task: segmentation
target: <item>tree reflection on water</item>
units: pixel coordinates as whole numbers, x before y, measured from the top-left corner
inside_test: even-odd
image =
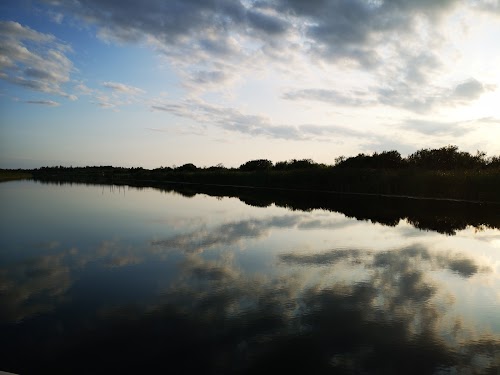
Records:
[[[418,236],[406,236],[410,225],[392,228],[350,220],[327,211],[311,212],[283,210],[266,211],[258,210],[240,217],[211,223],[211,217],[202,218],[185,215],[183,221],[169,215],[165,221],[165,234],[152,236],[149,232],[134,242],[123,232],[121,238],[107,239],[92,245],[77,236],[72,241],[52,240],[43,245],[35,241],[25,258],[13,258],[0,264],[0,347],[2,351],[2,370],[20,373],[140,373],[149,372],[190,373],[269,373],[284,372],[366,374],[497,374],[500,367],[500,336],[493,315],[498,307],[498,266],[475,253],[454,249],[448,236],[423,232]],[[465,293],[482,294],[488,306],[463,305]],[[322,246],[310,239],[321,233],[339,246]],[[376,238],[395,237],[397,246],[376,243]],[[447,247],[432,244],[436,239],[446,241]],[[477,246],[478,239],[467,238]],[[491,315],[484,321],[484,311]],[[179,228],[170,230],[174,222]]]

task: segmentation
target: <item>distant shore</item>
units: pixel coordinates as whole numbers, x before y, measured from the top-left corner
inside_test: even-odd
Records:
[[[350,217],[390,226],[394,226],[404,220],[409,224],[419,229],[435,231],[453,236],[458,231],[471,226],[478,231],[489,228],[500,228],[500,218],[498,214],[500,207],[500,202],[486,202],[455,200],[443,198],[430,198],[358,193],[340,193],[329,191],[310,191],[288,188],[277,188],[180,182],[144,180],[105,182],[46,180],[37,180],[42,184],[54,184],[59,186],[68,184],[107,185],[111,187],[122,186],[127,186],[133,189],[153,189],[165,192],[179,194],[190,199],[199,194],[212,196],[218,198],[229,197],[236,198],[248,205],[259,207],[266,207],[273,205],[293,210],[309,211],[317,209],[338,212]]]
[[[243,171],[237,169],[184,171],[156,169],[148,170],[140,168],[88,167],[84,168],[47,168],[31,171],[33,178],[41,181],[112,184],[155,187],[164,183],[182,183],[279,189],[300,191],[311,194],[315,192],[334,192],[354,194],[367,194],[393,196],[402,196],[418,198],[484,202],[500,202],[500,174],[499,170],[430,171],[415,169],[396,170],[392,169],[346,168],[333,168],[303,169],[284,171],[269,170]]]
[[[31,171],[21,170],[12,170],[0,169],[0,182],[15,180],[28,179],[33,177]]]
[[[70,167],[59,166],[53,167],[43,167],[32,170],[2,170],[0,181],[31,177],[40,181],[114,184],[138,186],[156,186],[163,183],[182,183],[294,190],[312,194],[316,192],[332,192],[354,194],[363,194],[477,202],[500,202],[500,156],[486,157],[485,153],[479,151],[474,155],[461,151],[455,146],[448,146],[437,149],[422,149],[404,158],[398,151],[387,151],[370,155],[360,154],[354,157],[336,157],[334,166],[317,163],[309,159],[293,160],[274,163],[266,159],[251,160],[236,168],[227,168],[220,164],[210,167],[198,167],[191,163],[176,167],[162,167],[153,169],[104,166]]]

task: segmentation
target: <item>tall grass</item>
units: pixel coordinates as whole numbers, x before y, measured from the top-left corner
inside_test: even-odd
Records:
[[[3,182],[13,180],[28,179],[32,177],[32,175],[30,172],[22,170],[18,170],[0,169],[0,182]]]
[[[51,167],[42,168],[32,171],[36,179],[102,183],[126,183],[179,182],[262,187],[390,195],[405,195],[418,197],[441,198],[490,202],[500,202],[500,157],[487,158],[485,153],[479,152],[475,155],[459,151],[456,146],[447,146],[439,149],[430,150],[426,149],[420,150],[404,158],[396,151],[390,151],[368,155],[360,154],[351,158],[337,157],[335,165],[318,164],[309,159],[273,163],[265,159],[252,160],[243,164],[238,168],[226,168],[222,165],[206,168],[199,168],[190,163],[174,168],[164,167],[151,170],[140,168],[114,168],[110,166],[77,168]]]

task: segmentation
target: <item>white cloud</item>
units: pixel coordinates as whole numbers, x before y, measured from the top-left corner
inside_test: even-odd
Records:
[[[89,0],[84,2],[58,2],[57,11],[64,10],[97,27],[99,36],[107,41],[125,43],[148,43],[167,56],[184,81],[184,86],[199,93],[205,89],[220,90],[222,86],[239,81],[234,77],[246,77],[281,66],[292,71],[299,68],[296,62],[307,56],[310,63],[369,73],[376,86],[366,85],[366,92],[353,92],[352,87],[340,88],[323,87],[299,88],[296,92],[287,94],[288,98],[307,98],[345,105],[353,105],[378,103],[419,112],[428,111],[440,105],[453,105],[459,101],[475,100],[478,96],[455,96],[447,90],[452,81],[468,79],[472,74],[459,77],[449,77],[450,50],[445,57],[448,38],[443,26],[447,21],[447,17],[458,9],[469,17],[474,17],[474,12],[489,12],[494,15],[498,13],[489,1],[468,3],[457,0],[402,1],[334,0],[330,1],[264,0],[252,2],[233,0],[174,0],[170,1],[152,0],[144,3]],[[128,86],[117,86],[112,89],[128,93],[132,89]],[[437,77],[449,79],[442,84],[436,84]],[[476,87],[477,95],[482,92]]]
[[[225,130],[253,136],[264,136],[269,138],[290,140],[327,139],[334,137],[350,137],[358,139],[371,139],[376,136],[370,133],[353,130],[346,127],[336,125],[320,126],[312,124],[302,124],[297,126],[284,124],[276,124],[269,118],[263,115],[247,114],[237,109],[213,105],[201,100],[194,99],[190,99],[175,103],[169,102],[160,102],[151,106],[152,110],[167,112],[177,116],[194,120],[202,124],[212,125]]]
[[[340,92],[334,89],[298,89],[298,90],[286,92],[283,96],[284,99],[291,100],[307,100],[324,102],[342,106],[357,106],[361,105],[363,106],[376,104],[376,102],[369,91]]]
[[[59,103],[54,101],[48,100],[31,100],[24,102],[30,104],[35,104],[49,106],[58,106],[61,104]]]
[[[70,75],[73,69],[73,65],[66,55],[70,48],[56,39],[53,35],[41,33],[15,22],[9,21],[0,21],[0,34],[3,40],[0,46],[0,78],[10,83],[33,90],[50,94],[56,94],[74,100],[75,96],[66,93],[63,87],[70,79]]]
[[[0,32],[4,37],[8,39],[19,40],[30,40],[36,42],[51,42],[55,41],[55,37],[51,35],[38,32],[28,27],[23,26],[17,22],[9,21],[0,21]]]
[[[470,128],[466,122],[461,123],[449,122],[432,121],[426,120],[410,119],[410,120],[405,121],[401,128],[417,132],[425,135],[436,136],[440,136],[447,135],[457,137],[462,136],[473,130]]]
[[[283,99],[292,100],[305,100],[323,102],[338,106],[365,106],[382,105],[406,109],[413,112],[422,113],[428,112],[438,107],[465,105],[480,98],[485,93],[496,89],[495,85],[482,83],[474,79],[470,79],[449,88],[445,88],[429,85],[424,88],[410,81],[395,83],[383,84],[377,87],[371,87],[364,90],[340,91],[333,89],[327,89],[317,88],[292,90],[284,93]]]
[[[64,25],[77,20],[88,30],[107,42],[146,45],[167,61],[169,71],[175,71],[178,79],[168,79],[166,90],[172,93],[182,92],[186,100],[169,97],[169,101],[159,101],[151,107],[191,120],[201,128],[208,124],[217,128],[246,135],[291,140],[339,140],[345,137],[362,140],[356,144],[375,145],[397,143],[408,148],[414,136],[446,140],[466,136],[471,128],[457,120],[458,115],[445,116],[476,104],[489,96],[493,97],[500,83],[496,70],[490,68],[489,75],[481,74],[482,54],[466,55],[460,45],[461,33],[466,34],[465,27],[474,27],[475,16],[482,13],[481,23],[495,26],[500,14],[490,1],[431,0],[414,1],[398,0],[375,1],[367,0],[262,0],[256,1],[222,0],[151,0],[144,2],[86,0],[69,2],[55,1],[46,2],[53,14],[64,14]],[[34,90],[65,95],[63,85],[68,82],[71,66],[63,63],[69,51],[52,36],[40,33],[15,23],[3,24],[10,39],[1,45],[0,63],[2,79]],[[91,96],[89,100],[103,108],[117,108],[126,104],[146,102],[145,90],[125,83],[127,78],[112,77],[113,81],[100,77],[97,82],[74,83],[75,94]],[[32,63],[38,56],[52,62],[63,69],[44,69],[42,65]],[[408,112],[419,115],[418,120],[407,120]],[[476,117],[497,116],[497,113],[478,113]],[[363,121],[367,122],[356,130],[346,128],[358,126]],[[42,49],[31,49],[32,44],[41,45]]]
[[[75,90],[81,95],[90,95],[94,93],[95,91],[82,82],[78,82],[74,87]]]
[[[492,91],[496,89],[496,85],[487,85],[482,83],[475,79],[471,78],[471,79],[461,83],[456,86],[453,91],[451,97],[455,99],[472,100],[479,98],[484,92],[488,91]]]
[[[94,96],[93,103],[98,105],[100,107],[106,109],[113,109],[122,104],[122,103],[108,96],[98,93]]]
[[[115,82],[103,82],[102,85],[107,88],[112,90],[115,92],[131,95],[137,95],[145,93],[145,91],[139,88],[121,83]]]

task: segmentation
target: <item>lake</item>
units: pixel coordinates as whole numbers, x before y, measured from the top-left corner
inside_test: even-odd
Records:
[[[32,180],[0,183],[0,371],[28,374],[123,373],[245,373],[432,374],[500,374],[500,207],[456,202],[424,201],[356,196],[321,197],[313,193],[303,193],[293,201],[280,201],[287,193],[275,190],[266,198],[262,191],[211,193],[195,187],[144,188],[74,184],[43,184]]]

